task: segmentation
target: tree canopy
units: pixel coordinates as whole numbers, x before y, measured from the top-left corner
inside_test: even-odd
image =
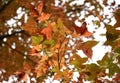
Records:
[[[0,62],[0,82],[5,80],[8,81],[11,77],[15,83],[20,82],[27,82],[28,80],[32,83],[32,82],[39,83],[45,83],[49,80],[50,83],[56,80],[63,83],[84,83],[85,81],[89,81],[93,83],[110,82],[120,82],[120,29],[119,31],[120,25],[120,9],[118,4],[114,1],[104,0],[100,1],[96,0],[81,0],[77,2],[76,0],[17,0],[1,0],[0,3]],[[102,59],[98,60],[94,63],[95,62],[90,62],[93,58],[93,47],[101,43],[104,47],[110,46],[111,50],[106,52]],[[106,38],[103,41],[98,38],[97,41],[96,35]],[[86,57],[82,57],[79,51],[82,51],[85,56]],[[94,56],[97,56],[102,52],[100,51]],[[76,72],[78,77],[74,78],[74,77]],[[98,32],[103,29],[102,33]]]

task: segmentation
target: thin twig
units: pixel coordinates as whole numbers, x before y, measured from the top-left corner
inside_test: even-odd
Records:
[[[8,34],[0,36],[0,40],[3,40],[5,38],[10,37],[19,33],[24,33],[28,36],[31,36],[28,34],[23,30],[19,31],[16,31],[11,34]]]
[[[62,58],[60,56],[60,50],[62,46],[62,45],[64,42],[66,38],[65,36],[64,39],[60,42],[60,46],[58,50],[58,68],[60,69],[61,60]],[[64,53],[65,53],[65,52],[64,51]]]

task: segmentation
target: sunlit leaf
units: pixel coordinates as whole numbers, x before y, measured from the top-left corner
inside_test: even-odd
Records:
[[[41,14],[38,18],[38,20],[42,22],[43,21],[45,21],[49,19],[50,18],[50,14],[46,13],[41,13]]]
[[[40,44],[43,40],[43,36],[41,35],[37,36],[33,36],[31,37],[32,41],[32,45],[36,45]]]
[[[40,61],[41,62],[42,62],[48,59],[48,56],[47,55],[43,55]]]
[[[63,27],[63,23],[61,19],[59,18],[57,21],[57,27],[59,28]]]

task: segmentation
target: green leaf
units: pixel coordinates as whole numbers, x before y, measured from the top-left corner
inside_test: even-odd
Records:
[[[54,46],[55,42],[55,41],[51,39],[52,40],[46,40],[42,43],[44,44],[52,46]]]
[[[86,69],[89,73],[90,74],[85,73],[89,76],[88,77],[87,79],[89,80],[93,80],[97,78],[97,76],[100,72],[101,71],[99,66],[97,64],[93,63],[89,64],[86,65]]]
[[[96,74],[100,72],[100,69],[98,65],[94,63],[90,63],[92,64],[87,64],[86,67],[86,69],[90,71],[91,73]]]
[[[41,35],[37,36],[33,36],[31,37],[32,41],[32,45],[36,45],[40,44],[43,40],[43,36]]]
[[[116,73],[120,74],[120,69],[116,64],[112,63],[111,63],[108,68],[109,68],[109,77],[111,77]]]
[[[115,49],[114,52],[119,53],[120,55],[120,47],[119,47]]]
[[[109,59],[107,52],[102,59],[102,60],[97,61],[97,62],[100,66],[102,69],[106,69],[108,66],[110,61],[110,57]]]
[[[115,33],[116,34],[114,34],[107,32],[106,35],[107,40],[109,41],[113,41],[117,39],[119,35]]]
[[[116,41],[116,39],[117,41],[120,35],[120,30],[116,30],[116,25],[114,26],[110,26],[112,25],[105,24],[107,30],[106,35],[107,41],[103,44],[106,45],[111,45],[114,49]]]
[[[83,64],[84,63],[89,59],[87,58],[82,58],[78,55],[76,54],[71,57],[71,61],[70,64],[76,66],[74,67],[80,69],[81,66],[82,68]]]
[[[118,16],[119,15],[120,16],[120,10],[116,12]]]

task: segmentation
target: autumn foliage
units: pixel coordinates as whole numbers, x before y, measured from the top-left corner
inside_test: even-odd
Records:
[[[84,42],[81,37],[85,37],[89,38],[92,37],[93,33],[88,31],[87,27],[87,23],[85,22],[82,23],[81,27],[79,27],[75,25],[71,28],[74,28],[71,30],[67,27],[64,24],[64,20],[61,20],[61,18],[57,18],[57,20],[52,20],[51,14],[46,12],[43,12],[43,5],[45,5],[41,2],[37,5],[36,9],[37,8],[35,11],[35,7],[30,13],[31,17],[35,20],[37,20],[37,23],[35,24],[39,24],[41,23],[45,26],[41,27],[38,26],[38,29],[33,33],[37,33],[35,35],[31,37],[32,39],[31,45],[33,46],[30,51],[29,57],[30,56],[38,58],[34,60],[36,60],[36,64],[33,72],[37,75],[35,76],[41,80],[38,81],[41,81],[47,78],[47,76],[53,76],[54,78],[54,80],[58,80],[62,79],[62,82],[68,83],[69,82],[76,83],[76,81],[72,80],[73,73],[76,71],[79,72],[80,76],[79,75],[78,81],[79,83],[83,83],[83,80],[89,80],[98,83],[102,82],[102,77],[108,76],[111,77],[116,73],[120,73],[119,69],[120,69],[116,63],[113,63],[114,59],[118,57],[119,57],[119,55],[113,57],[113,53],[109,58],[109,53],[105,55],[103,59],[100,61],[98,61],[98,64],[93,63],[91,64],[84,64],[90,59],[91,59],[93,54],[92,47],[96,45],[98,42],[94,40],[89,40],[91,41]],[[77,50],[82,50],[83,52],[86,56],[86,58],[84,58],[80,57],[77,53]],[[119,80],[118,77],[120,75],[115,75],[115,78],[113,78],[114,81],[118,81]],[[71,41],[71,39],[74,43],[74,45],[73,45],[68,41]],[[109,69],[109,73],[105,73],[106,69]],[[75,66],[72,68],[68,67],[71,65]],[[116,48],[118,49],[118,44]],[[112,32],[109,33],[112,35]],[[68,56],[67,58],[64,56]],[[73,39],[74,37],[74,41]],[[71,54],[72,52],[72,56]]]
[[[32,73],[30,72],[34,73],[34,76],[38,82],[39,83],[46,81],[44,80],[49,78],[47,77],[53,77],[53,80],[57,80],[63,83],[84,83],[85,80],[90,81],[94,83],[101,83],[105,82],[109,83],[110,81],[115,82],[120,82],[120,31],[116,29],[120,24],[118,23],[117,23],[113,26],[106,24],[105,24],[107,32],[104,35],[106,36],[107,40],[104,44],[105,46],[110,45],[112,48],[111,52],[107,52],[102,59],[103,60],[99,60],[95,63],[89,63],[89,60],[91,60],[93,56],[93,52],[92,48],[99,43],[98,41],[94,40],[93,36],[94,32],[91,32],[88,30],[87,23],[85,20],[81,22],[81,26],[78,26],[74,24],[69,28],[66,19],[68,18],[67,15],[65,20],[64,15],[56,16],[52,15],[49,11],[44,11],[44,8],[45,2],[40,1],[35,4],[30,4],[29,11],[28,21],[22,25],[22,29],[26,31],[31,37],[30,47],[31,47],[28,54],[28,57],[31,61],[32,62],[26,61],[28,60],[24,61],[23,66],[24,70],[15,72],[15,74],[19,79],[19,81],[23,80],[26,81],[27,79],[27,74],[28,76]],[[117,10],[114,12],[117,22],[119,22],[120,14],[119,16],[120,11]],[[74,80],[73,78],[74,72],[78,72],[79,76],[80,77],[77,77],[78,81]],[[81,57],[78,53],[79,49],[80,50],[87,56],[85,58]],[[62,12],[62,14],[64,14],[61,9],[60,7],[51,8],[51,10],[61,10],[60,12],[57,12],[58,14]],[[102,16],[98,15],[97,17],[99,18],[99,22],[103,20]],[[83,38],[91,38],[91,40],[85,41],[84,42]],[[113,80],[109,80],[105,78],[106,76],[110,78]],[[54,14],[57,15],[55,12]]]

